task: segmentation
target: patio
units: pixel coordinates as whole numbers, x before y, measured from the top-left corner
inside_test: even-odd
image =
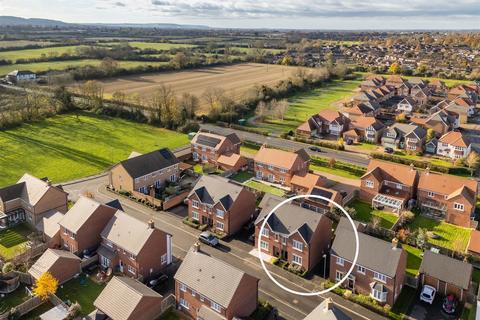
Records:
[[[378,193],[372,200],[372,207],[378,209],[383,210],[385,207],[398,214],[399,214],[404,205],[404,200],[392,197],[389,196],[384,194]]]

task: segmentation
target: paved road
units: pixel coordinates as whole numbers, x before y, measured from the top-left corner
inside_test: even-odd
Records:
[[[222,247],[218,249],[202,246],[202,250],[259,278],[259,290],[260,298],[270,301],[279,311],[282,318],[289,320],[295,320],[302,319],[327,297],[332,297],[336,305],[356,320],[379,320],[384,318],[362,307],[333,294],[328,294],[324,296],[300,297],[284,291],[276,286],[267,276],[262,269],[257,259],[248,253],[253,247],[239,240],[234,239],[227,242],[222,242]],[[179,216],[166,212],[156,212],[128,199],[120,198],[124,210],[129,214],[143,221],[153,219],[159,228],[173,235],[174,256],[180,259],[184,257],[187,251],[197,239],[199,232],[183,224]],[[70,194],[70,198],[75,201],[80,195],[90,191],[99,202],[107,202],[119,197],[104,188],[107,181],[107,175],[92,178],[64,184],[64,189]],[[303,280],[294,275],[275,267],[270,266],[278,279],[287,286],[297,291],[312,291],[316,289],[316,285],[310,281]]]
[[[307,148],[306,151],[311,155],[324,157],[327,158],[332,158],[357,165],[363,166],[367,166],[369,162],[368,156],[364,154],[353,153],[353,152],[338,151],[326,148],[321,148],[322,152],[321,153],[310,151],[308,148],[311,145],[303,143],[275,137],[269,137],[259,134],[228,128],[221,127],[210,124],[202,124],[201,129],[222,135],[226,135],[232,133],[236,133],[242,141],[246,140],[261,144],[265,143],[273,147],[284,149],[297,150],[301,148]]]

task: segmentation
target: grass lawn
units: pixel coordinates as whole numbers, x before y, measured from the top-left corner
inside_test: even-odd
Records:
[[[33,231],[24,224],[21,224],[5,230],[0,231],[0,256],[5,259],[8,260],[12,258],[23,251],[25,247],[25,243],[28,241],[27,236]]]
[[[162,315],[158,320],[185,320],[189,319],[187,317],[182,315],[181,313],[171,309]]]
[[[0,314],[5,312],[29,299],[30,297],[26,292],[24,285],[20,285],[18,289],[13,292],[9,294],[5,294],[5,296],[1,298],[0,299]]]
[[[476,268],[473,268],[472,279],[473,282],[480,283],[480,270]]]
[[[238,182],[243,183],[248,180],[252,178],[254,176],[251,172],[245,171],[241,171],[231,177],[231,179]]]
[[[406,271],[407,275],[414,276],[416,276],[420,267],[422,259],[421,255],[423,251],[417,248],[404,244],[402,245],[403,249],[407,252],[407,266]]]
[[[361,143],[353,145],[353,147],[357,147],[366,150],[371,151],[375,151],[379,146],[374,144],[368,143]]]
[[[93,66],[98,66],[103,60],[87,59],[81,59],[79,60],[56,61],[29,63],[8,65],[4,65],[0,66],[0,75],[5,75],[14,70],[29,70],[35,72],[45,72],[51,70],[64,70],[70,68],[80,67],[88,65]],[[118,61],[119,68],[132,69],[141,66],[145,66],[149,65],[154,66],[166,65],[169,62],[157,62],[135,61]]]
[[[389,229],[394,225],[398,218],[395,214],[389,212],[377,210],[373,210],[369,204],[358,200],[354,200],[349,206],[355,208],[357,213],[353,219],[365,222],[371,222],[373,217],[376,216],[380,218],[380,226],[384,228]]]
[[[240,151],[251,155],[255,155],[258,151],[259,150],[248,146],[243,146],[243,144],[240,148]]]
[[[59,287],[56,294],[61,300],[66,301],[70,301],[71,303],[78,302],[81,306],[81,315],[85,316],[92,312],[95,308],[93,305],[94,300],[95,300],[104,288],[105,286],[90,280],[84,273],[77,278],[69,281],[62,286],[64,287]]]
[[[15,183],[26,171],[38,177],[48,177],[55,182],[60,182],[78,178],[98,173],[117,162],[126,159],[133,150],[143,153],[166,147],[175,148],[189,143],[187,135],[168,130],[117,118],[103,117],[87,113],[81,113],[78,118],[72,114],[59,115],[36,123],[26,124],[10,130],[0,131],[0,145],[2,149],[0,160],[0,187]]]
[[[281,189],[256,181],[251,180],[244,184],[245,185],[254,189],[264,192],[279,196],[281,196],[281,197],[285,195],[285,191]]]
[[[271,120],[266,123],[262,123],[258,124],[258,127],[278,132],[288,132],[289,130],[293,130],[314,114],[326,109],[338,109],[335,103],[345,100],[353,95],[353,90],[358,87],[361,81],[353,80],[334,80],[323,87],[312,90],[307,93],[301,93],[289,99],[289,107],[286,113],[283,121],[279,120]]]
[[[340,169],[327,167],[318,165],[312,163],[311,165],[310,163],[310,169],[316,171],[329,173],[335,175],[346,178],[353,179],[359,179],[359,177],[348,171]]]
[[[17,50],[0,52],[0,59],[10,60],[15,63],[17,59],[35,59],[44,57],[55,56],[59,56],[65,54],[74,55],[77,48],[82,46],[63,46],[61,47],[54,47],[31,49]]]
[[[417,215],[413,221],[407,227],[413,232],[419,228],[423,228],[431,231],[438,236],[438,239],[429,239],[429,242],[435,245],[451,249],[459,250],[464,252],[468,244],[470,237],[471,229],[459,227],[442,221],[433,220],[423,216]],[[458,247],[454,248],[456,245],[457,242]]]
[[[394,314],[400,315],[404,315],[408,314],[413,303],[416,297],[416,290],[408,286],[403,286],[403,287],[396,301],[391,310]]]

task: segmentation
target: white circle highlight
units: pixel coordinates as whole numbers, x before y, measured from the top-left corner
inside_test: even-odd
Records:
[[[264,219],[259,231],[259,239],[257,239],[257,248],[259,255],[259,259],[261,263],[263,269],[269,278],[278,286],[282,289],[290,293],[295,294],[301,296],[316,296],[324,294],[329,292],[340,286],[343,282],[347,280],[349,276],[352,272],[357,262],[359,251],[359,241],[358,232],[352,219],[344,208],[334,201],[325,197],[317,195],[297,195],[290,198],[284,200],[275,206],[267,215]],[[314,198],[323,200],[331,203],[342,211],[348,219],[353,229],[355,237],[355,253],[354,258],[348,271],[340,281],[336,283],[331,287],[327,289],[316,292],[301,292],[290,289],[278,282],[271,274],[266,267],[265,263],[261,257],[262,252],[261,248],[261,244],[262,232],[265,227],[267,222],[271,215],[283,205],[292,201],[296,199],[301,199],[302,198]]]

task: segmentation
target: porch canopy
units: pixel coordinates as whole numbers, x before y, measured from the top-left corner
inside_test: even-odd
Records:
[[[394,212],[399,213],[402,208],[403,208],[404,200],[388,196],[384,194],[383,194],[378,193],[372,200],[372,207],[377,208],[380,206],[391,208]]]

